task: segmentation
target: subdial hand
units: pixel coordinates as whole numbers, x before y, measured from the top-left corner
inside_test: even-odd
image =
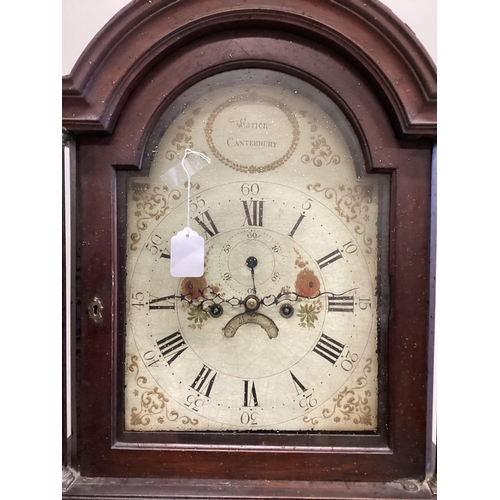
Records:
[[[253,284],[253,291],[255,295],[257,293],[256,289],[255,280],[255,273],[254,268],[257,266],[258,262],[257,258],[250,256],[251,257],[247,258],[246,263],[247,267],[249,267],[251,271],[252,280]]]

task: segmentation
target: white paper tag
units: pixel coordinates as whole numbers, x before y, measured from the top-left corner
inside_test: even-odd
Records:
[[[170,271],[172,276],[177,277],[199,277],[203,275],[204,271],[204,238],[189,228],[185,228],[172,237],[170,249],[171,253],[170,264]]]

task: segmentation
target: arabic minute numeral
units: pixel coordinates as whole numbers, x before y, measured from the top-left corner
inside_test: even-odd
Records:
[[[371,308],[371,299],[369,298],[365,298],[363,299],[359,299],[358,305],[360,309],[364,311],[365,310],[368,308]]]
[[[357,248],[356,244],[353,243],[352,240],[343,245],[344,251],[348,254],[352,254],[356,252],[358,248]]]
[[[159,367],[160,365],[159,366],[160,361],[155,352],[151,350],[147,350],[143,355],[143,359],[145,363],[148,367]]]
[[[202,195],[199,195],[195,197],[195,199],[190,202],[190,211],[193,212],[197,212],[203,208],[204,208],[206,204],[205,200],[200,196]]]
[[[241,414],[240,418],[240,422],[244,425],[257,425],[257,421],[258,413],[254,411],[254,412],[250,411],[246,411]]]
[[[307,411],[315,407],[316,406],[318,402],[316,398],[314,398],[312,394],[304,394],[300,400],[299,401],[299,407],[304,410]]]
[[[183,404],[193,411],[198,412],[199,409],[204,403],[203,399],[199,398],[192,394],[191,394],[187,396],[186,400],[187,401]]]
[[[345,359],[342,360],[340,365],[345,371],[349,371],[353,369],[354,363],[358,361],[359,357],[356,353],[352,353],[348,350],[345,356]]]
[[[303,203],[302,208],[304,210],[309,210],[312,206],[312,201],[314,201],[310,198],[307,198],[306,202]]]
[[[257,195],[258,194],[260,189],[258,184],[256,183],[248,184],[250,183],[243,183],[241,187],[241,193],[245,196],[253,195]]]
[[[140,310],[145,306],[144,299],[144,293],[140,292],[136,292],[136,293],[131,295],[131,299],[132,299],[131,305]]]
[[[159,252],[161,252],[160,257],[171,258],[169,254],[166,250],[161,248],[164,244],[164,238],[159,235],[155,233],[150,237],[148,242],[145,244],[145,248],[150,251],[152,255],[156,255]]]

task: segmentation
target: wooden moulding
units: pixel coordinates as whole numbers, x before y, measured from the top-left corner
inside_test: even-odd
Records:
[[[233,39],[239,30],[267,28],[276,32],[276,38],[287,38],[287,34],[299,34],[305,38],[319,42],[325,50],[341,53],[361,70],[379,91],[396,123],[399,133],[410,136],[433,136],[436,132],[436,67],[412,32],[394,16],[390,10],[378,2],[357,0],[347,2],[338,0],[289,0],[283,3],[277,3],[270,0],[249,0],[236,3],[231,0],[216,0],[154,1],[141,0],[132,2],[115,16],[101,31],[82,54],[71,73],[63,78],[63,125],[69,132],[112,131],[126,99],[137,83],[158,61],[170,57],[175,51],[208,34],[220,34],[227,39]]]
[[[282,500],[362,500],[421,500],[435,498],[426,483],[420,484],[414,481],[407,481],[388,483],[317,482],[313,483],[296,481],[225,481],[203,480],[198,481],[149,479],[145,480],[115,479],[109,480],[101,478],[88,479],[77,478],[68,493],[63,496],[67,500],[81,500],[85,499],[102,500],[111,498],[133,500],[150,499],[169,500],[180,499],[201,500],[216,499],[261,500],[275,498]]]

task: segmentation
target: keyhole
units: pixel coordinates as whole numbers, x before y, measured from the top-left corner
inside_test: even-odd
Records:
[[[90,319],[95,323],[99,323],[102,319],[102,313],[103,307],[102,303],[100,299],[96,297],[94,297],[94,298],[91,302],[88,307],[88,311]]]

